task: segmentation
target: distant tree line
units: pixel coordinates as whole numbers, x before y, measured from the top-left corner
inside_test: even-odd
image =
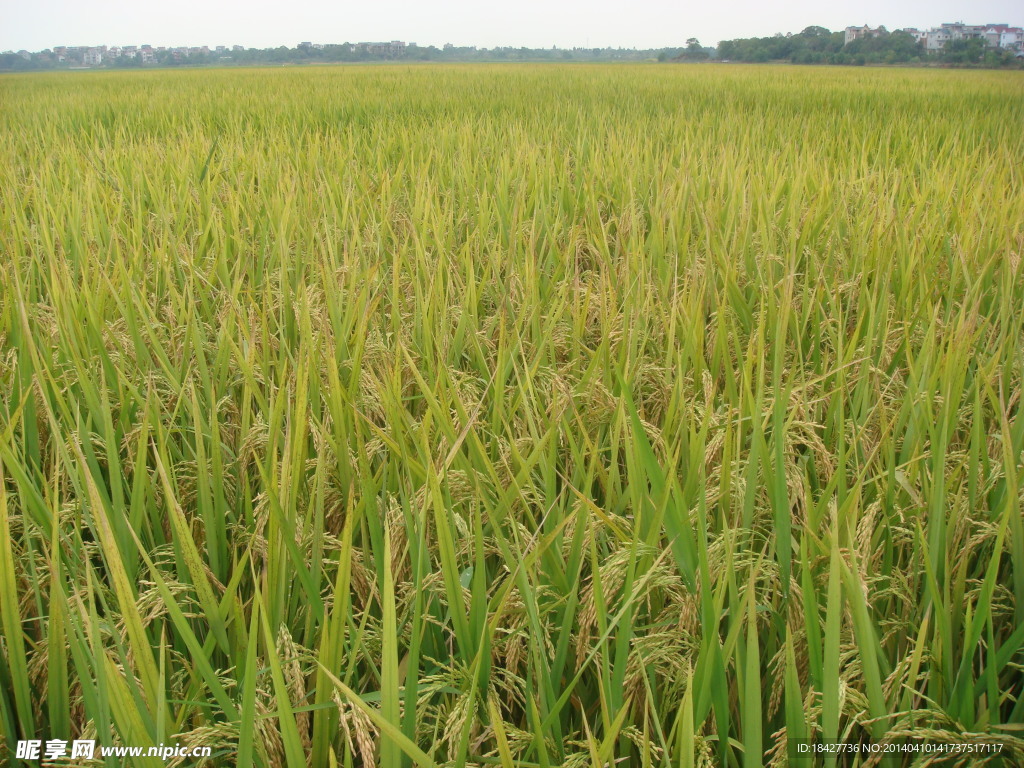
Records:
[[[1014,64],[1014,53],[1003,49],[987,48],[983,40],[977,39],[950,41],[939,51],[929,51],[910,34],[902,31],[887,32],[883,29],[877,36],[860,38],[845,44],[845,32],[839,31],[833,32],[821,26],[809,26],[797,34],[720,41],[716,53],[719,60],[747,62],[785,61],[800,64],[834,64],[843,65],[931,63],[965,66],[979,66],[998,67]]]
[[[704,48],[696,38],[688,38],[684,48],[674,49],[664,49],[658,56],[658,61],[688,61],[693,62],[706,61],[714,57],[716,52],[714,48]]]
[[[486,62],[503,61],[640,61],[665,60],[677,56],[683,49],[587,48],[543,48],[507,47],[483,48],[447,45],[443,47],[409,45],[393,50],[360,44],[326,44],[320,47],[307,46],[230,50],[152,50],[153,62],[144,64],[138,55],[104,58],[99,68],[115,68],[221,66],[237,66],[398,61],[410,62],[427,61],[447,62],[466,61]],[[21,71],[82,66],[82,49],[62,63],[52,51],[34,52],[28,60],[17,54],[0,54],[0,70]],[[711,54],[704,52],[704,59]]]
[[[697,38],[688,38],[684,47],[655,49],[615,48],[543,48],[509,47],[483,48],[447,45],[443,47],[408,45],[395,49],[356,43],[330,44],[316,47],[309,45],[261,49],[251,48],[226,50],[178,49],[153,50],[153,62],[144,65],[139,55],[107,58],[99,66],[105,68],[121,68],[203,66],[243,66],[390,61],[484,62],[505,61],[627,61],[698,62],[712,60],[744,62],[789,62],[799,64],[863,65],[868,64],[940,64],[958,66],[1002,67],[1015,64],[1013,52],[1002,49],[988,48],[982,39],[949,41],[940,51],[929,51],[910,34],[900,31],[889,33],[883,29],[877,36],[857,39],[845,45],[845,33],[818,26],[808,26],[801,33],[721,41],[717,48],[702,46]],[[82,49],[62,63],[52,51],[35,52],[27,58],[15,53],[0,54],[0,71],[22,71],[82,66]]]

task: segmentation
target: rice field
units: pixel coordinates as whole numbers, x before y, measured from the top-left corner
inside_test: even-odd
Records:
[[[871,763],[861,755],[797,755],[801,742],[890,745],[881,765],[1024,765],[1024,273],[1024,78],[1013,72],[718,66],[467,65],[50,74],[0,77],[0,740],[95,739],[99,744],[212,746],[209,760],[139,758],[107,765],[364,766],[838,766]],[[920,752],[925,744],[999,745],[1000,754]]]

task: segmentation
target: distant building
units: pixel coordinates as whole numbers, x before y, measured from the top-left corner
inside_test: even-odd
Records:
[[[963,39],[966,37],[966,26],[961,22],[955,23],[945,23],[928,31],[926,39],[926,48],[931,51],[936,51],[941,50],[949,41]]]
[[[1001,35],[1003,31],[1009,30],[1009,25],[1003,24],[987,24],[982,34],[988,47],[1000,47],[1000,43]]]
[[[914,38],[915,42],[922,43],[927,40],[927,32],[914,28],[904,28],[897,31],[907,34]]]
[[[860,27],[850,26],[845,29],[845,37],[844,44],[848,44],[858,39],[872,38],[880,36],[887,33],[886,27],[882,26],[875,28],[871,28],[868,24]]]
[[[920,30],[916,28],[904,28],[899,31],[910,35],[927,50],[934,52],[942,50],[949,41],[981,39],[987,47],[1018,50],[1024,47],[1024,30],[1001,23],[992,23],[980,25],[969,25],[961,21],[942,24],[927,30]],[[880,36],[888,33],[884,27],[872,28],[868,24],[860,27],[852,26],[845,29],[845,45],[855,40]]]
[[[1024,29],[1017,27],[1008,27],[1000,32],[998,47],[1005,49],[1019,51],[1024,50]]]
[[[1001,23],[992,23],[980,25],[968,25],[961,22],[944,23],[937,27],[931,29],[926,33],[925,46],[929,51],[938,51],[943,49],[947,43],[953,41],[979,39],[983,41],[987,47],[998,48],[1016,49],[1024,39],[1024,34],[1020,28]]]
[[[396,58],[403,55],[406,47],[406,43],[402,41],[392,41],[390,42],[363,42],[356,45],[357,52],[362,52],[374,56],[380,56],[390,58]]]
[[[102,52],[97,48],[90,48],[83,54],[83,63],[88,66],[95,66],[101,64],[103,59]]]

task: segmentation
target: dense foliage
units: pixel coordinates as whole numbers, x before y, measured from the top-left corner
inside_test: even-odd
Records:
[[[0,740],[94,737],[104,743],[213,745],[215,765],[740,766],[782,765],[796,740],[1001,744],[1006,766],[1024,759],[1024,529],[1022,525],[1024,324],[1024,103],[1016,73],[919,70],[644,66],[371,67],[42,74],[0,79],[0,726]]]

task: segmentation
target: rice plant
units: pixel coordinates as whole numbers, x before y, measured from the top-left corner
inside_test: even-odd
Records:
[[[795,757],[794,743],[1000,744],[1000,755],[890,752],[880,764],[1024,764],[1024,413],[1020,397],[1024,359],[1024,83],[1017,73],[714,66],[472,66],[53,73],[0,78],[0,740],[93,738],[104,744],[212,746],[207,761],[138,759],[133,765],[341,766],[755,766],[864,764],[862,756]]]

